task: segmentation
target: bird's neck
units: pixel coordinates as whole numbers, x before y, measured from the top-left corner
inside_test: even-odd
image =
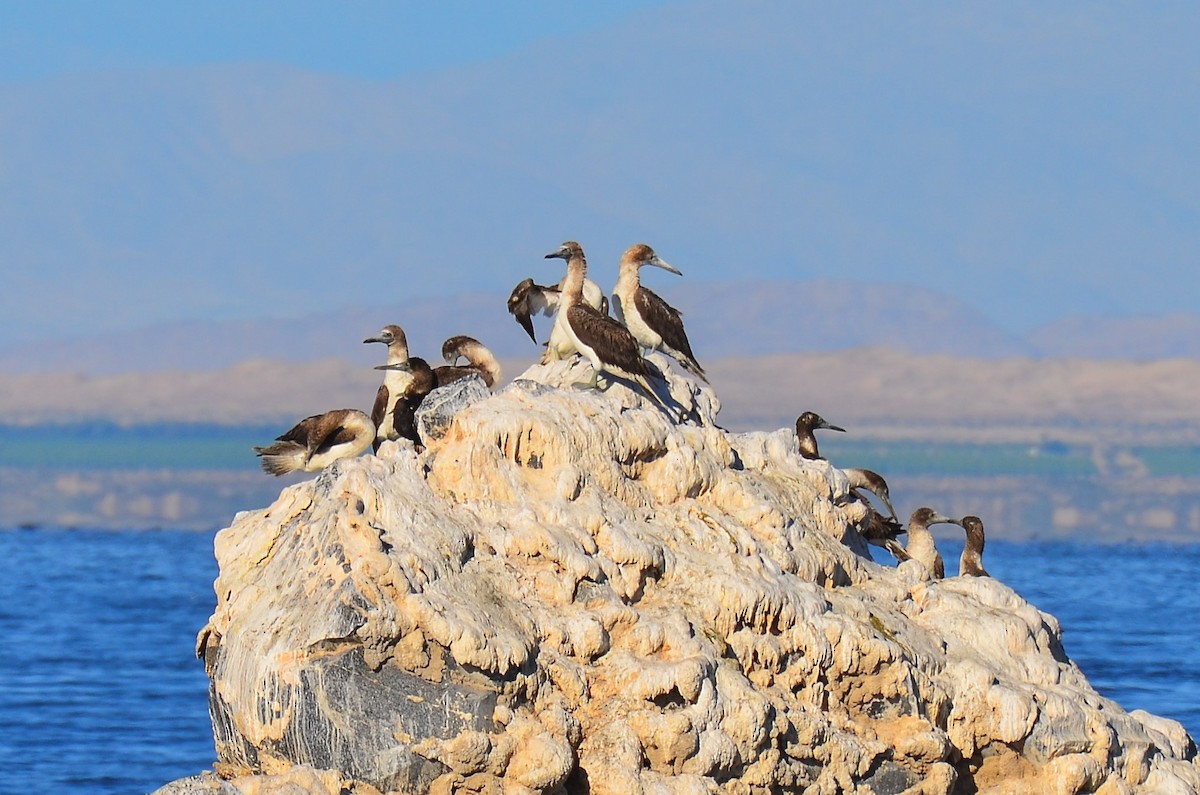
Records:
[[[908,542],[905,548],[909,555],[932,570],[933,566],[938,554],[933,536],[928,527],[922,524],[909,523],[908,532]]]
[[[960,571],[983,571],[982,556],[985,541],[982,533],[974,530],[968,530],[965,545],[960,558]]]
[[[388,345],[388,353],[387,364],[403,364],[409,360],[409,351],[406,342],[394,341]]]
[[[582,291],[587,272],[587,261],[581,252],[572,256],[567,262],[567,273],[561,285],[562,297],[568,305],[579,303],[582,299]]]
[[[640,287],[640,281],[639,266],[635,263],[626,260],[622,260],[619,269],[618,279],[614,288],[614,294],[624,297],[631,295]]]
[[[467,345],[460,350],[460,355],[464,356],[480,373],[489,387],[493,386],[500,378],[500,368],[498,362],[488,349],[481,345]]]

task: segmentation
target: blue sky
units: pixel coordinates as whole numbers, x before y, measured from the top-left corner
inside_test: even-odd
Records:
[[[646,241],[687,274],[681,283],[653,273],[650,285],[679,296],[687,285],[738,280],[798,286],[820,280],[924,289],[1003,333],[1022,334],[1073,316],[1144,317],[1196,312],[1200,281],[1200,51],[1200,4],[1094,4],[1085,0],[834,4],[809,0],[468,3],[324,2],[0,2],[0,258],[10,275],[0,309],[0,353],[12,346],[61,337],[65,316],[107,335],[181,321],[246,322],[471,293],[503,297],[523,277],[557,278],[539,255],[568,237],[583,241],[600,283],[609,284],[622,249]],[[904,313],[904,307],[871,306],[871,313]]]
[[[576,33],[609,24],[639,9],[664,5],[663,0],[525,0],[519,3],[452,0],[417,2],[354,0],[251,2],[244,0],[120,0],[116,1],[6,0],[0,4],[0,79],[23,80],[115,69],[137,69],[247,61],[279,62],[315,71],[379,80],[490,59],[534,41],[555,35]]]

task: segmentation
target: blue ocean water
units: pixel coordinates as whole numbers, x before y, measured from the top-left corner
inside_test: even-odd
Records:
[[[0,793],[85,792],[99,795],[149,792],[167,782],[210,767],[214,758],[202,664],[193,655],[194,637],[214,608],[212,582],[216,574],[211,534],[184,532],[114,532],[33,529],[0,531],[0,771]],[[1189,619],[1200,611],[1200,591],[1191,585],[1200,569],[1200,546],[1097,546],[1079,542],[991,543],[985,561],[990,571],[1063,622],[1066,649],[1100,691],[1130,709],[1141,708],[1180,720],[1195,736],[1200,730],[1200,639]],[[939,540],[951,570],[959,554],[951,541]]]

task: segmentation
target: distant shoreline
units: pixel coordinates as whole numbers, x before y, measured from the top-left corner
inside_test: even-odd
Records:
[[[1135,445],[1200,444],[1200,359],[1149,361],[987,359],[912,355],[880,348],[867,348],[831,353],[808,353],[720,359],[705,363],[723,408],[717,420],[731,431],[789,428],[801,411],[812,409],[847,429],[853,439],[991,443]],[[11,426],[107,422],[122,426],[173,423],[276,427],[281,431],[302,417],[343,406],[369,409],[380,379],[375,370],[338,358],[305,363],[260,360],[217,371],[131,373],[98,377],[67,374],[0,375],[0,424]],[[533,358],[501,361],[508,379],[521,376]]]
[[[1193,445],[1135,446],[881,441],[831,434],[822,441],[822,451],[836,466],[863,466],[885,475],[898,511],[904,516],[920,505],[933,505],[950,515],[983,515],[990,538],[1010,540],[1086,539],[1099,543],[1151,542],[1190,543],[1200,541],[1200,456]],[[273,438],[269,426],[235,427],[172,424],[123,427],[102,423],[14,428],[0,425],[0,524],[8,526],[149,530],[170,528],[211,531],[227,525],[237,512],[269,506],[285,486],[316,475],[300,474],[278,479],[262,473],[249,446]]]

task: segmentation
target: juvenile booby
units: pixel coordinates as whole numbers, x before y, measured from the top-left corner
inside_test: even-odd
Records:
[[[545,255],[546,259],[559,258],[567,261],[567,274],[562,283],[560,306],[555,318],[556,330],[560,329],[578,352],[589,360],[593,367],[593,377],[589,386],[596,387],[600,372],[626,379],[639,385],[645,393],[669,413],[670,411],[650,385],[651,369],[643,357],[640,346],[627,328],[612,318],[603,314],[583,301],[582,288],[587,273],[587,264],[581,245],[574,241],[567,241],[556,250]]]
[[[800,455],[809,460],[821,460],[814,431],[818,429],[827,429],[845,433],[845,429],[831,424],[815,413],[807,410],[796,419],[796,432]]]
[[[531,278],[526,278],[514,288],[508,300],[508,310],[536,344],[537,340],[531,316],[538,313],[548,316],[556,316],[561,302],[562,282],[554,286],[537,285]],[[571,342],[555,323],[551,329],[543,362],[564,359],[576,352]],[[597,283],[585,277],[582,290],[583,301],[604,315],[608,315],[608,300]]]
[[[966,543],[960,557],[959,570],[960,576],[986,577],[990,576],[983,566],[982,559],[985,543],[984,525],[978,516],[965,516],[958,522],[965,529]]]
[[[409,352],[405,333],[401,327],[393,323],[384,327],[377,336],[364,339],[364,343],[383,343],[387,345],[387,367],[379,368],[385,370],[384,380],[377,392],[371,415],[378,429],[377,438],[373,445],[376,452],[384,440],[392,440],[399,438],[395,431],[395,422],[394,413],[396,402],[408,389],[414,378],[414,370],[410,367],[400,367],[409,361]]]
[[[907,526],[908,540],[905,550],[907,556],[922,564],[934,579],[943,579],[945,574],[943,559],[938,551],[932,534],[929,530],[930,525],[940,523],[958,524],[955,520],[943,515],[928,507],[922,507],[914,511]]]
[[[339,409],[305,418],[267,447],[253,447],[254,452],[261,458],[261,465],[264,471],[277,476],[296,471],[320,471],[335,460],[356,456],[364,451],[374,439],[376,426],[364,412],[356,409]]]
[[[640,284],[640,270],[643,266],[652,265],[682,276],[678,269],[661,259],[649,245],[641,243],[628,248],[621,258],[618,279],[613,291],[613,309],[616,319],[625,325],[640,344],[650,350],[660,350],[677,360],[685,369],[707,382],[706,374],[696,360],[685,332],[681,313],[652,291]]]
[[[438,385],[434,371],[425,360],[419,357],[411,357],[402,363],[378,365],[375,369],[385,371],[385,384],[380,388],[372,414],[372,420],[376,423],[377,433],[372,448],[377,452],[384,440],[408,439],[416,446],[422,445],[417,428],[415,413],[423,399]],[[387,375],[393,372],[408,374],[409,378],[402,391],[394,395],[389,392],[385,402],[383,395],[387,385]]]
[[[846,475],[849,481],[851,489],[857,493],[861,490],[869,491],[881,500],[888,510],[892,519],[896,520],[897,516],[891,502],[887,483],[884,478],[874,471],[862,468],[848,468],[842,470]]]
[[[443,344],[442,352],[446,365],[437,367],[433,370],[438,386],[443,386],[455,380],[477,374],[482,377],[489,389],[493,387],[501,380],[501,369],[496,359],[490,350],[476,339],[465,335],[459,335],[447,339]],[[458,365],[459,357],[466,358],[469,364]]]

